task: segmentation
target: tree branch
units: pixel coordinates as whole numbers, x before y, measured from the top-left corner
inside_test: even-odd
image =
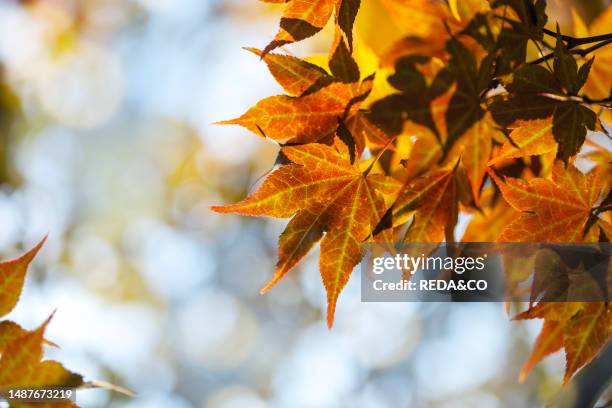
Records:
[[[608,39],[585,49],[574,49],[569,51],[571,54],[580,56],[581,57],[585,57],[590,53],[596,50],[612,43],[612,39]],[[548,54],[528,63],[532,65],[536,65],[549,60],[550,59],[554,58],[554,52]]]
[[[607,34],[588,37],[579,38],[566,35],[561,35],[561,39],[567,43],[568,49],[581,45],[589,44],[612,39],[612,33]],[[557,38],[557,33],[549,29],[543,28],[543,32],[548,35],[552,37]]]

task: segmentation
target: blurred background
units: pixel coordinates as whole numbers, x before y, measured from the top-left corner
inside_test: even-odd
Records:
[[[262,408],[267,407],[539,407],[558,392],[564,368],[562,353],[546,359],[522,386],[516,380],[539,328],[539,322],[511,322],[500,304],[451,304],[361,303],[358,273],[341,296],[332,332],[324,324],[325,298],[318,271],[316,250],[265,297],[258,294],[259,288],[270,278],[276,258],[276,240],[286,221],[221,216],[208,210],[209,205],[236,201],[244,196],[273,164],[278,147],[237,127],[212,126],[211,122],[236,117],[262,97],[281,92],[258,57],[240,49],[245,46],[263,47],[276,33],[280,7],[249,0],[55,0],[0,2],[0,252],[3,258],[14,256],[49,233],[49,239],[31,271],[19,305],[9,317],[28,327],[35,327],[57,308],[46,337],[62,346],[47,353],[88,378],[108,381],[135,390],[137,397],[128,398],[102,390],[80,391],[77,400],[84,407]],[[366,0],[357,27],[368,34],[370,50],[381,50],[381,39],[396,32],[376,0]],[[330,32],[291,48],[297,54],[326,52]],[[550,0],[563,24],[571,24],[571,14],[562,2]],[[593,1],[583,11],[588,21],[604,3]]]

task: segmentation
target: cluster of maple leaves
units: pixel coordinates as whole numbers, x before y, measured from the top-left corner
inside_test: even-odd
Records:
[[[365,242],[453,242],[459,212],[473,215],[461,242],[600,242],[612,240],[611,208],[612,152],[587,138],[588,131],[606,131],[602,122],[609,119],[612,84],[611,67],[612,35],[601,31],[611,26],[612,10],[608,9],[589,28],[576,16],[576,37],[564,35],[548,21],[546,0],[469,0],[463,1],[379,0],[407,28],[405,37],[387,47],[376,72],[362,72],[353,51],[357,39],[352,30],[361,5],[361,0],[262,0],[285,5],[278,34],[263,50],[248,48],[263,60],[286,94],[264,98],[239,118],[220,123],[240,125],[281,145],[276,167],[253,194],[236,204],[212,207],[217,212],[291,219],[279,240],[276,272],[262,293],[277,283],[320,241],[320,270],[328,301],[327,322],[331,328],[338,297],[363,255]],[[544,318],[544,325],[521,375],[523,379],[544,356],[564,348],[567,360],[566,381],[581,367],[593,359],[608,341],[612,320],[607,302],[534,302],[517,319]],[[282,46],[306,39],[321,31],[333,19],[334,39],[325,65],[273,51]],[[573,165],[577,158],[586,158],[596,165],[586,174]]]
[[[46,321],[37,328],[30,331],[23,328],[18,324],[9,320],[0,320],[0,391],[2,396],[7,397],[7,392],[11,389],[64,387],[69,388],[77,388],[85,385],[83,377],[66,369],[59,362],[48,360],[43,360],[43,346],[56,346],[44,338],[45,330],[52,317],[51,315]],[[44,244],[44,240],[22,256],[14,260],[0,263],[0,318],[8,314],[16,305],[20,297],[29,264]],[[27,403],[21,403],[11,402],[11,407],[26,407],[30,406],[41,407],[78,407],[73,402],[67,402],[31,405]]]
[[[85,381],[82,375],[72,372],[64,367],[61,363],[51,360],[44,360],[44,346],[59,347],[54,343],[44,338],[45,331],[53,316],[52,313],[41,325],[33,330],[27,330],[11,320],[0,320],[0,399],[10,397],[9,390],[29,389],[27,390],[41,389],[47,390],[54,389],[103,388],[112,390],[128,395],[132,395],[130,391],[104,382],[96,381]],[[10,261],[0,262],[0,319],[10,313],[17,304],[21,294],[29,265],[46,241],[45,237],[40,243],[19,258]],[[78,408],[77,404],[71,401],[27,402],[9,399],[9,407],[14,408]]]

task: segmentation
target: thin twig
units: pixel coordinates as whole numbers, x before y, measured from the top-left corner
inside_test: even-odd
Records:
[[[612,39],[608,39],[585,49],[574,49],[569,51],[571,54],[581,56],[579,57],[584,57],[590,53],[596,50],[612,43]],[[548,54],[528,63],[532,65],[536,65],[554,58],[554,52]]]
[[[580,45],[595,43],[612,39],[612,33],[607,34],[587,37],[578,38],[566,35],[560,35],[561,39],[567,43],[567,47],[570,49]],[[549,29],[543,28],[543,32],[548,35],[552,37],[557,38],[557,33]]]

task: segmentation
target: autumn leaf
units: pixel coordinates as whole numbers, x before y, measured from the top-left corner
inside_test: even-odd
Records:
[[[17,259],[0,263],[0,317],[4,316],[10,312],[16,305],[20,296],[23,286],[26,272],[29,265],[34,257],[38,252],[46,240],[46,236],[32,249]]]
[[[367,79],[360,83],[334,83],[313,93],[299,97],[293,97],[282,95],[266,98],[258,103],[239,118],[227,121],[219,122],[219,124],[232,124],[241,125],[256,134],[265,136],[278,141],[290,141],[294,143],[302,143],[317,142],[334,133],[338,125],[338,118],[346,117],[358,110],[359,102],[367,96],[371,90],[371,79]]]
[[[426,57],[416,56],[406,56],[397,61],[394,74],[389,77],[388,81],[398,92],[392,94],[373,103],[367,117],[389,135],[396,135],[402,132],[406,120],[427,127],[440,141],[440,132],[435,123],[432,111],[432,103],[447,90],[450,84],[445,71],[440,72],[430,85],[425,76],[420,70],[419,66],[429,63],[430,59]]]
[[[483,192],[481,201],[482,209],[474,214],[467,227],[461,240],[463,242],[495,242],[497,238],[506,226],[519,217],[519,213],[511,207],[500,197],[496,200],[493,199],[493,194],[490,188]]]
[[[361,245],[368,237],[386,210],[385,200],[379,191],[381,175],[371,174],[364,175],[356,163],[352,163],[332,147],[320,144],[310,144],[301,146],[287,146],[282,148],[282,152],[292,163],[281,167],[270,175],[256,192],[239,203],[223,207],[211,207],[218,212],[286,218],[295,214],[281,235],[279,242],[279,258],[274,277],[261,291],[267,291],[288,273],[321,238],[320,270],[327,293],[328,303],[328,326],[332,325],[338,296],[347,282],[354,267],[362,258]]]
[[[528,181],[506,177],[502,180],[490,169],[489,173],[501,191],[505,200],[515,209],[522,212],[521,217],[507,226],[498,238],[501,242],[581,242],[585,240],[597,240],[593,236],[585,231],[593,207],[601,192],[599,177],[593,173],[585,175],[572,165],[565,169],[562,164],[556,163],[553,170],[553,181],[539,177]]]
[[[441,242],[445,237],[446,230],[449,225],[453,226],[456,219],[456,186],[454,177],[456,168],[443,168],[433,170],[408,182],[402,189],[400,194],[389,211],[392,221],[392,226],[397,227],[413,219],[404,239],[405,242],[416,242],[420,243],[433,242]],[[381,232],[391,225],[379,225],[375,231],[375,235]]]
[[[247,48],[245,49],[261,57],[267,65],[271,73],[277,81],[290,96],[300,96],[314,88],[331,84],[333,79],[324,69],[316,65],[298,58],[288,55],[271,53],[265,54],[261,51],[255,48]]]
[[[504,143],[500,151],[495,157],[490,160],[489,165],[492,165],[503,160],[528,156],[534,156],[546,154],[552,152],[556,152],[557,146],[552,133],[552,119],[545,119],[526,121],[519,121],[514,124],[515,127],[508,137],[509,140]]]
[[[9,344],[13,341],[26,334],[27,330],[23,329],[20,325],[11,321],[6,320],[4,321],[0,321],[0,356]],[[55,347],[59,347],[56,344],[47,340],[44,340],[44,344]]]
[[[9,343],[0,357],[0,388],[62,387],[75,388],[83,384],[83,379],[80,375],[70,372],[59,363],[54,361],[41,361],[43,356],[44,333],[51,317],[34,331],[28,332]]]
[[[353,27],[359,10],[361,5],[361,0],[336,0],[336,21],[338,26],[343,33],[347,40],[350,51],[352,52],[353,48]]]
[[[330,51],[329,66],[333,76],[339,81],[345,83],[354,83],[359,81],[360,77],[360,71],[356,61],[352,58],[350,47],[339,29],[337,29],[334,42]]]
[[[540,318],[544,319],[544,326],[537,339],[531,355],[521,370],[520,380],[524,380],[536,364],[543,358],[564,347],[566,355],[566,369],[563,383],[567,383],[574,373],[583,366],[587,364],[596,356],[606,343],[612,321],[610,311],[605,302],[543,302],[514,317],[518,320]]]
[[[361,0],[287,0],[280,23],[280,29],[273,41],[268,44],[264,50],[264,55],[281,46],[306,39],[321,31],[327,23],[336,9],[335,18],[338,26],[346,36],[349,47],[352,51],[353,34],[352,34],[354,22],[360,7]]]
[[[523,366],[519,375],[519,382],[523,382],[536,365],[545,357],[563,348],[563,333],[565,329],[565,325],[561,322],[553,320],[546,320],[537,338],[532,351],[528,359]]]
[[[566,372],[564,378],[564,382],[568,381],[575,371],[592,360],[607,341],[609,333],[610,323],[610,311],[607,305],[602,302],[595,302],[593,303],[584,303],[582,309],[569,320],[564,338],[564,342],[566,353]]]
[[[534,65],[526,65],[520,68],[514,73],[512,82],[507,85],[509,95],[496,97],[490,106],[493,117],[501,126],[508,127],[520,120],[547,119],[552,117],[552,129],[554,138],[558,144],[558,157],[566,162],[577,153],[584,142],[588,130],[595,130],[596,116],[594,112],[580,103],[566,97],[575,96],[582,87],[587,77],[590,66],[584,65],[579,72],[575,60],[560,40],[555,50],[554,74],[543,67]]]
[[[264,55],[281,46],[303,40],[316,34],[325,26],[332,15],[334,8],[334,0],[289,0],[286,4],[280,23],[280,29],[273,41],[268,44],[264,50]]]

